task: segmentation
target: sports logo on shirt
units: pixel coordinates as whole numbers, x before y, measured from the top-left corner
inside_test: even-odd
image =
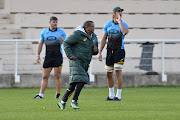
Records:
[[[48,38],[47,36],[47,40],[56,40],[57,38],[53,36],[49,36]]]
[[[119,31],[115,29],[112,29],[110,30],[109,31],[110,34],[115,34],[119,33]]]
[[[87,36],[86,39],[85,37],[83,41],[86,41],[87,40]]]

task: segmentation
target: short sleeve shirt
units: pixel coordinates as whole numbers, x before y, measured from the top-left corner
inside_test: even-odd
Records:
[[[50,56],[57,55],[60,53],[62,54],[63,52],[61,47],[62,43],[62,42],[59,37],[60,36],[61,36],[65,39],[66,39],[66,35],[64,31],[62,29],[58,28],[54,31],[52,31],[48,28],[44,29],[41,33],[40,41],[43,41],[45,43],[46,49],[46,55],[52,55]]]
[[[119,24],[114,23],[112,19],[111,21],[107,22],[104,26],[104,30],[103,31],[106,35],[107,33],[108,38],[107,49],[124,49],[124,41],[125,35],[122,34]],[[122,20],[122,23],[124,26],[125,27],[128,29],[128,25],[124,22]]]

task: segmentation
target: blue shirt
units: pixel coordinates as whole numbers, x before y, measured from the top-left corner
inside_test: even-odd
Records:
[[[107,22],[104,26],[104,28],[103,33],[104,31],[105,35],[106,33],[108,38],[107,49],[124,49],[124,41],[125,35],[122,34],[119,24],[114,23],[112,19],[111,21]],[[124,22],[122,20],[122,23],[124,26],[125,27],[128,29],[128,25]]]
[[[41,41],[43,41],[45,43],[46,49],[46,55],[58,55],[60,53],[62,54],[63,52],[61,47],[62,43],[62,42],[59,37],[60,36],[61,36],[65,39],[66,39],[66,35],[64,31],[63,30],[58,28],[54,31],[52,31],[48,28],[47,28],[45,29],[41,32],[40,42]]]

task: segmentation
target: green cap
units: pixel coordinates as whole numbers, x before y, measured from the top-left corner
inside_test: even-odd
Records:
[[[113,12],[122,11],[124,11],[124,9],[122,9],[119,7],[115,7],[113,10]]]

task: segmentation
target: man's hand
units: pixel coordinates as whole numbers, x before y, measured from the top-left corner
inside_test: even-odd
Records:
[[[69,58],[71,60],[75,60],[76,58],[74,55]]]
[[[117,11],[116,16],[116,20],[118,23],[121,22],[121,17]]]
[[[59,36],[59,40],[60,38],[62,42],[64,42],[64,38],[61,36]]]
[[[98,49],[96,45],[94,45],[93,50],[95,53],[99,50]]]
[[[102,56],[100,52],[98,57],[99,61],[102,61]]]
[[[38,64],[39,62],[40,64],[41,58],[40,60],[40,56],[37,56],[36,60]]]

